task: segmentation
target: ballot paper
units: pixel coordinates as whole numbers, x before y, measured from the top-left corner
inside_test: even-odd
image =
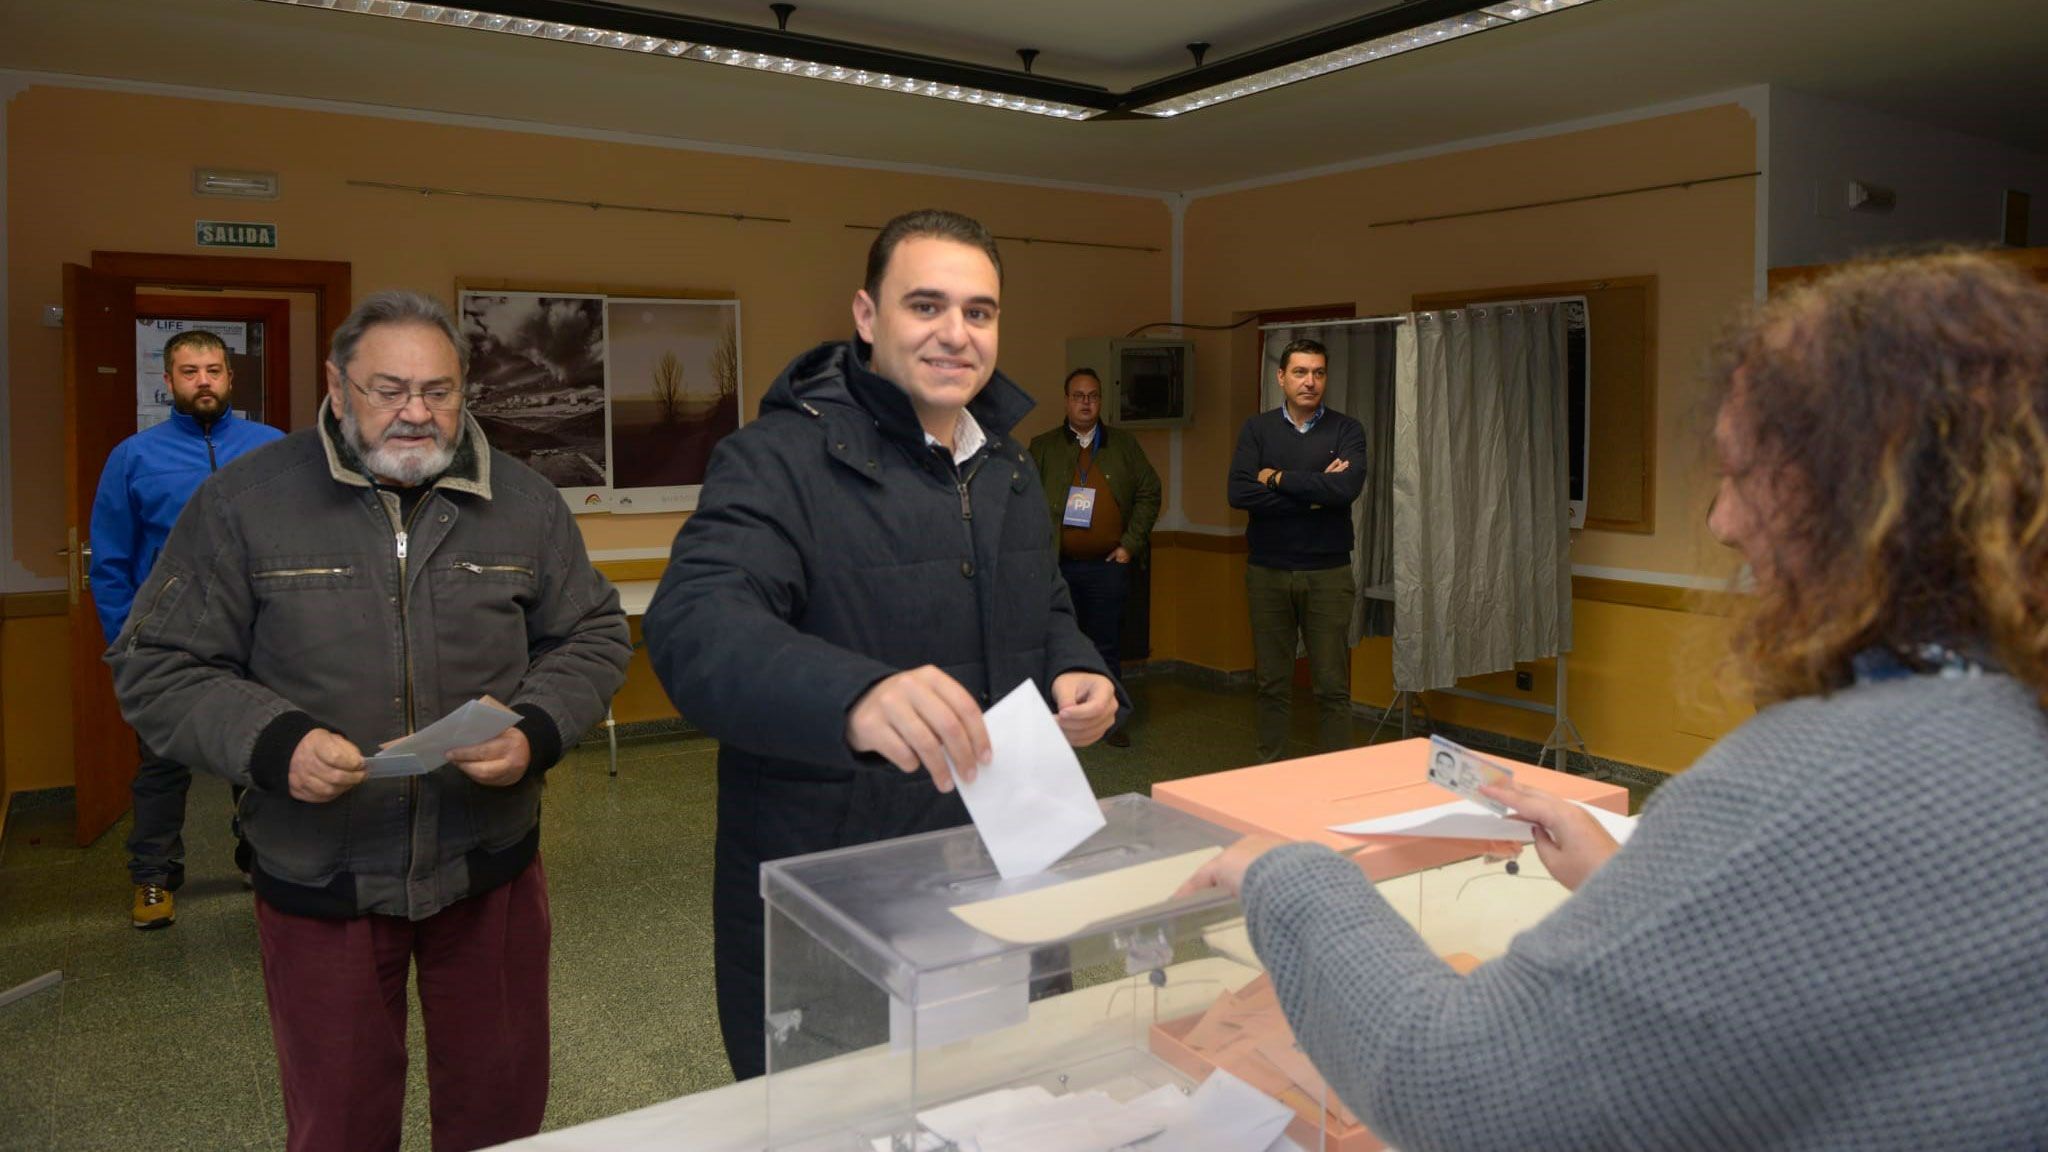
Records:
[[[1533,838],[1529,822],[1493,814],[1477,803],[1461,801],[1379,818],[1328,826],[1330,830],[1355,836],[1390,836],[1531,842]],[[1617,814],[1582,802],[1571,801],[1588,812],[1619,842],[1625,843],[1634,831],[1636,818]]]
[[[520,716],[487,697],[466,702],[447,716],[407,736],[385,745],[378,754],[365,759],[366,774],[372,778],[420,775],[447,763],[447,751],[487,742],[519,723]]]
[[[1189,1099],[1186,1112],[1166,1127],[1153,1146],[1183,1152],[1265,1152],[1283,1139],[1286,1127],[1295,1115],[1293,1109],[1222,1069],[1214,1070]]]
[[[1283,1134],[1294,1111],[1225,1072],[1214,1072],[1191,1096],[1167,1084],[1123,1102],[1100,1090],[1078,1091],[1056,1096],[1037,1086],[1002,1089],[918,1113],[917,1152],[1156,1152],[1300,1152]],[[885,1136],[870,1141],[876,1152],[891,1152],[892,1140]]]
[[[1222,852],[1221,847],[1210,847],[1018,894],[954,906],[952,914],[983,933],[1013,944],[1038,944],[1074,937],[1093,925],[1170,901],[1176,890],[1204,864]]]
[[[1012,879],[1041,873],[1107,823],[1076,756],[1035,684],[1027,680],[983,714],[992,752],[992,762],[979,766],[972,780],[958,779],[960,794],[1002,878]]]

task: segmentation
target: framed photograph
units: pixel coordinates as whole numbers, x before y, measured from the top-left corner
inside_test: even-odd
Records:
[[[609,342],[606,362],[611,409],[609,426],[612,496],[607,509],[620,514],[694,510],[713,448],[740,425],[743,409],[738,300],[610,297],[605,302],[605,327]]]
[[[612,484],[608,406],[606,391],[607,340],[604,296],[529,292],[464,290],[460,296],[460,325],[469,346],[468,407],[491,443],[550,479],[575,511],[608,511]]]

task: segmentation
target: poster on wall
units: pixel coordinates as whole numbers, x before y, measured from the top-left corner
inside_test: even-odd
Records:
[[[231,355],[248,354],[248,324],[243,321],[232,321],[197,319],[155,319],[137,321],[137,431],[168,421],[173,409],[171,395],[164,381],[163,348],[171,339],[183,332],[197,330],[209,331],[220,337]]]
[[[606,303],[607,369],[611,408],[612,512],[649,513],[695,509],[713,447],[738,427],[744,409],[739,344],[739,303],[734,300],[701,300],[609,298]]]
[[[470,349],[468,407],[492,445],[527,464],[552,481],[575,511],[605,511],[612,482],[606,392],[606,341],[604,297],[584,295],[466,291],[461,294],[461,329]]]

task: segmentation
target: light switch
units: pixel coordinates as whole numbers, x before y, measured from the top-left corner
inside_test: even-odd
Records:
[[[64,321],[64,310],[62,306],[51,305],[43,308],[41,315],[41,325],[50,328],[62,328]]]

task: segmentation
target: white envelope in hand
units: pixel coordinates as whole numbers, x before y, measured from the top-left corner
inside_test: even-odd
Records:
[[[984,714],[993,760],[979,768],[973,781],[959,780],[959,792],[1001,876],[1008,879],[1041,873],[1107,823],[1076,756],[1034,683],[1026,681]]]

